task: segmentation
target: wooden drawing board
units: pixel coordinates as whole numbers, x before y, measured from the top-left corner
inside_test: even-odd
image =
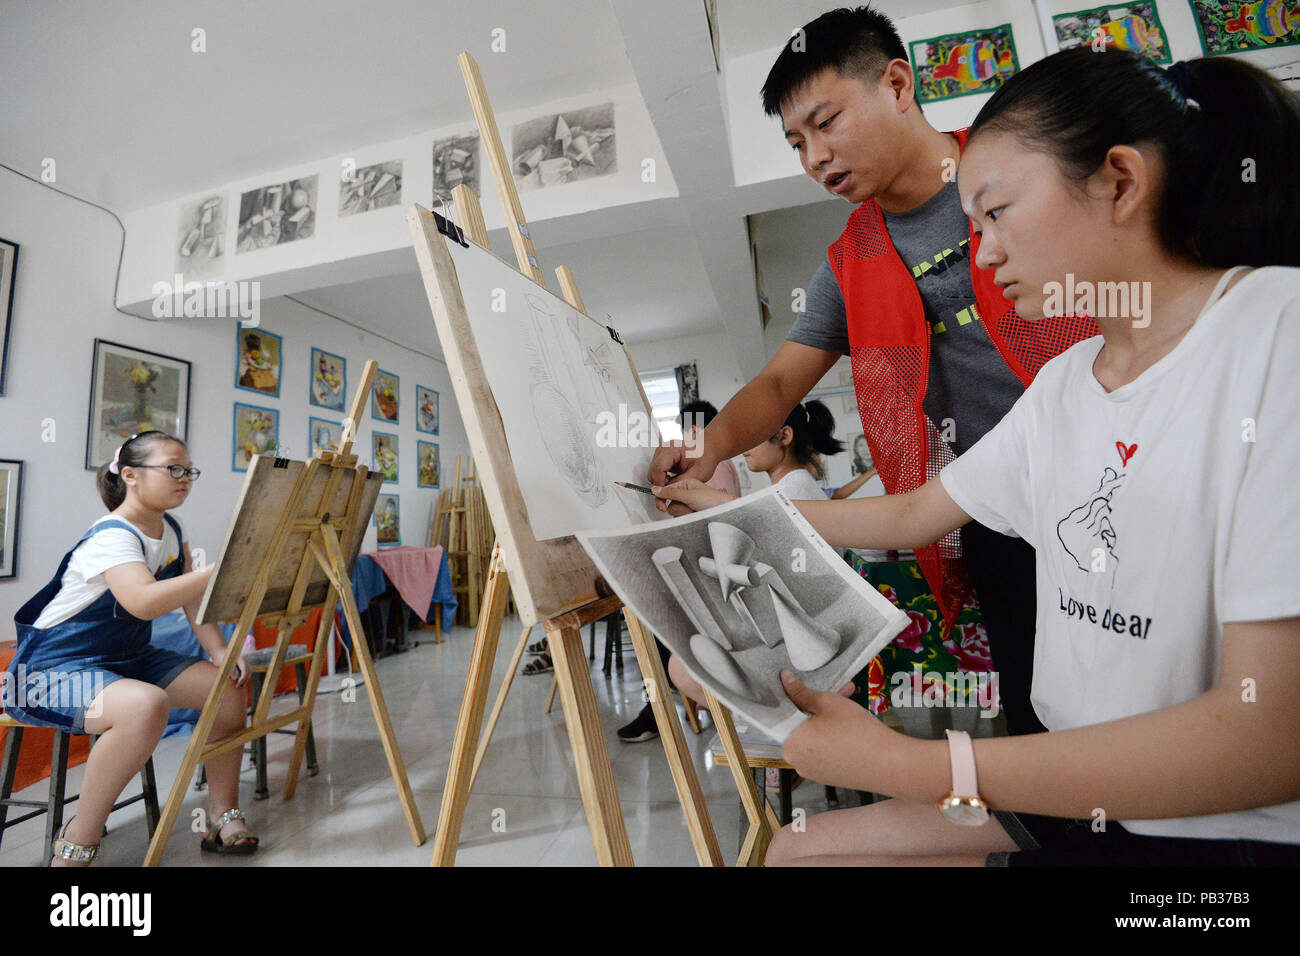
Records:
[[[280,521],[295,521],[281,553],[282,560],[272,567],[266,592],[256,615],[261,618],[287,610],[308,543],[320,525],[319,515],[330,513],[351,573],[384,479],[380,471],[362,475],[346,468],[344,481],[334,477],[335,468],[317,467],[305,492],[299,499],[294,515],[287,515],[285,510],[308,463],[302,461],[256,456],[251,464],[235,508],[236,517],[228,531],[197,617],[199,623],[236,621],[242,616],[260,560],[274,539]],[[322,568],[313,562],[303,599],[305,609],[323,605],[332,584]],[[355,482],[362,482],[360,505],[352,528],[346,529],[341,526]]]

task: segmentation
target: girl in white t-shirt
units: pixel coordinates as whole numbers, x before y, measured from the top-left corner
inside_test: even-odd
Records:
[[[97,475],[99,493],[111,513],[97,521],[64,557],[52,580],[14,615],[20,643],[4,679],[4,710],[25,723],[99,736],[87,762],[76,813],[54,843],[55,865],[86,865],[94,858],[108,813],[127,782],[142,769],[163,734],[171,708],[202,708],[220,671],[213,663],[150,645],[151,621],[182,606],[201,645],[215,661],[226,652],[227,640],[215,624],[195,625],[195,617],[213,569],[191,570],[189,549],[170,510],[185,503],[197,474],[184,443],[158,430],[131,436]],[[246,854],[256,849],[257,838],[246,832],[237,802],[241,750],[236,749],[207,761],[211,826],[201,845],[209,851]],[[243,693],[226,695],[213,729],[213,741],[226,738],[246,726]],[[248,676],[242,661],[233,679],[242,687]]]
[[[1300,200],[1293,164],[1300,151],[1300,110],[1294,97],[1269,75],[1240,60],[1221,56],[1160,69],[1140,55],[1083,47],[1049,56],[1009,79],[986,103],[972,127],[957,179],[976,233],[972,254],[1017,305],[1000,325],[1071,311],[1093,314],[1102,333],[1050,360],[1003,421],[938,476],[910,494],[798,506],[829,543],[899,548],[927,545],[974,519],[1035,546],[1038,602],[1032,702],[1049,733],[975,740],[950,730],[948,742],[912,739],[893,732],[855,704],[784,674],[791,699],[811,716],[784,742],[784,756],[807,778],[898,798],[820,815],[777,834],[768,863],[1015,865],[1234,865],[1300,863],[1300,591],[1300,499],[1293,480],[1300,457],[1300,255]],[[694,507],[696,491],[672,485],[660,494]]]

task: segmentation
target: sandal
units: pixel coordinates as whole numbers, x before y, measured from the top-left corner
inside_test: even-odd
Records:
[[[52,857],[76,863],[89,864],[94,860],[99,850],[99,844],[89,845],[76,844],[66,839],[65,834],[72,820],[69,820],[63,827],[52,845]]]
[[[253,853],[258,847],[259,839],[247,831],[241,831],[229,838],[228,842],[223,842],[220,832],[222,827],[233,820],[246,820],[244,813],[239,808],[231,808],[221,815],[221,817],[210,826],[200,845],[203,851],[225,854],[234,854],[245,855]]]
[[[544,638],[526,647],[527,652],[532,654],[539,655],[548,653],[549,649],[547,638]]]
[[[522,670],[523,674],[531,676],[551,672],[554,668],[553,663],[548,653],[541,653],[537,659],[525,665]]]

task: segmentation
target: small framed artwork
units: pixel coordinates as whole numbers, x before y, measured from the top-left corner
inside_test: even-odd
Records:
[[[14,288],[19,245],[0,238],[0,396],[5,395],[8,346],[10,335],[14,296]]]
[[[393,424],[399,424],[399,376],[378,369],[372,388],[372,418]]]
[[[246,471],[253,455],[272,455],[278,451],[278,410],[236,402],[234,406],[232,467],[236,471]]]
[[[340,412],[344,410],[346,387],[346,359],[318,348],[312,347],[310,355],[310,404]]]
[[[422,386],[416,385],[416,427],[418,431],[435,435],[439,435],[439,395],[438,391]]]
[[[386,433],[376,431],[372,433],[372,469],[384,473],[384,483],[395,483],[399,482],[398,451],[398,435]]]
[[[1294,0],[1252,0],[1246,3],[1239,0],[1189,0],[1203,48],[1211,56],[1300,44],[1300,17],[1295,8]]]
[[[374,520],[377,531],[377,542],[379,546],[392,546],[401,544],[400,527],[400,494],[380,494],[376,501],[374,513]]]
[[[418,474],[418,487],[427,488],[438,488],[440,484],[439,444],[420,440],[417,444]]]
[[[265,396],[279,398],[282,363],[282,337],[261,328],[246,328],[236,324],[236,387],[257,392]]]
[[[15,577],[17,570],[17,552],[19,537],[19,526],[23,462],[15,460],[0,460],[0,579]]]
[[[319,418],[309,416],[309,445],[313,457],[317,456],[323,452],[337,452],[341,444],[342,438],[342,424]]]
[[[1165,64],[1172,62],[1168,39],[1160,20],[1155,0],[1147,0],[1138,3],[1114,4],[1053,16],[1052,20],[1061,50],[1087,45],[1097,52],[1109,49],[1129,51],[1143,55],[1158,63]]]
[[[94,345],[85,468],[94,470],[112,458],[115,451],[130,435],[150,430],[160,430],[183,440],[187,440],[191,362],[95,338]]]
[[[1019,69],[1010,22],[994,27],[940,36],[912,43],[911,48],[918,99],[923,103],[994,91]]]

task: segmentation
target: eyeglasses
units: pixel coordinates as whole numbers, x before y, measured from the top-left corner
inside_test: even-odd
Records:
[[[197,480],[201,473],[199,469],[191,467],[187,468],[183,466],[175,464],[171,465],[142,465],[127,466],[129,467],[140,468],[157,468],[166,469],[171,477],[176,480],[182,480],[188,477],[192,480]]]

